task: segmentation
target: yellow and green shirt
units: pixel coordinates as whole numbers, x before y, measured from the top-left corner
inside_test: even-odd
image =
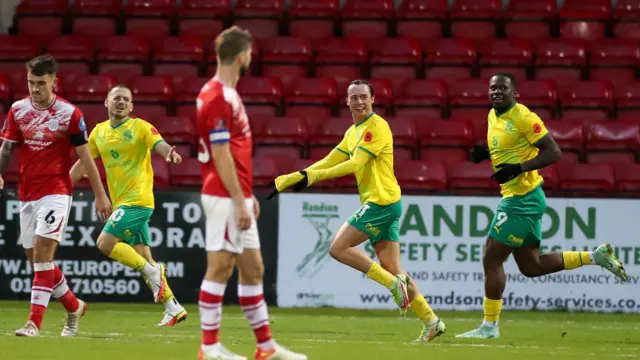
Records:
[[[352,158],[357,150],[365,151],[373,158],[353,174],[356,178],[361,199],[361,203],[369,202],[380,205],[387,205],[395,203],[401,199],[401,189],[395,177],[394,170],[393,135],[387,122],[377,114],[373,113],[359,124],[352,125],[346,132],[342,141],[337,145],[336,149]]]
[[[162,137],[151,124],[139,118],[128,118],[118,125],[114,127],[107,121],[98,124],[91,133],[89,137],[90,154],[95,158],[102,158],[105,169],[109,191],[114,210],[121,205],[154,208],[153,182],[154,176],[151,161],[151,152],[159,142],[164,141]]]
[[[496,113],[495,109],[491,110],[488,116],[488,126],[487,139],[491,157],[491,162],[495,172],[496,166],[503,163],[521,163],[529,160],[537,156],[539,150],[535,145],[541,138],[549,133],[542,120],[525,106],[521,104],[516,103],[503,113]],[[536,169],[522,174],[507,183],[501,184],[501,193],[503,198],[526,194],[538,187],[544,180]]]

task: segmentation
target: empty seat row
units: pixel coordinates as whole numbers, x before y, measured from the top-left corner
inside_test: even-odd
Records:
[[[348,0],[341,10],[339,0],[294,0],[287,10],[285,1],[239,0],[232,9],[230,0],[199,0],[171,1],[163,0],[129,1],[124,7],[121,0],[107,0],[99,2],[78,0],[70,4],[65,0],[39,1],[23,1],[17,9],[17,28],[20,33],[30,33],[40,36],[59,33],[70,25],[75,32],[101,36],[115,33],[123,24],[127,31],[136,32],[153,36],[159,33],[167,35],[171,32],[211,34],[232,22],[250,29],[258,36],[275,36],[285,30],[294,35],[306,34],[315,37],[322,37],[340,32],[346,35],[359,35],[374,38],[395,33],[402,35],[417,34],[427,37],[440,37],[445,31],[457,36],[493,37],[496,33],[495,23],[505,20],[505,32],[510,35],[530,36],[547,36],[550,32],[549,23],[554,23],[557,18],[564,24],[562,34],[569,36],[588,36],[592,33],[604,33],[604,21],[611,19],[622,24],[624,29],[615,32],[622,35],[631,33],[628,28],[637,28],[632,21],[636,15],[637,0],[619,0],[613,13],[610,0],[589,1],[587,5],[580,0],[569,0],[558,10],[555,0],[530,1],[526,0],[512,0],[503,11],[501,0],[455,0],[449,10],[447,0],[406,0],[395,10],[393,0]],[[31,23],[34,16],[47,16],[45,25],[41,20],[35,28]],[[123,16],[124,22],[115,21]],[[596,28],[592,31],[585,24]],[[64,22],[70,16],[70,24]]]

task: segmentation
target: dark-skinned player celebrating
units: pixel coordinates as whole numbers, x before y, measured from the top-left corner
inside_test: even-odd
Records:
[[[561,151],[542,121],[535,113],[516,101],[517,92],[515,79],[509,73],[500,73],[490,78],[489,97],[493,109],[488,114],[488,147],[474,146],[469,154],[474,164],[490,159],[494,172],[492,178],[500,183],[502,198],[489,229],[483,260],[485,281],[484,320],[478,328],[456,336],[462,338],[500,338],[498,322],[502,306],[502,296],[506,283],[506,279],[503,264],[511,253],[522,274],[528,277],[538,277],[564,270],[569,270],[588,265],[596,265],[605,268],[623,281],[628,279],[622,264],[615,256],[610,244],[602,244],[593,251],[569,251],[540,254],[540,244],[542,237],[542,218],[546,208],[546,198],[542,188],[543,179],[537,171],[558,161],[562,156]]]

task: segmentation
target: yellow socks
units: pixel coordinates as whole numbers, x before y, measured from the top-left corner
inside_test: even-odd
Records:
[[[501,311],[502,305],[502,299],[495,300],[489,299],[485,297],[484,300],[484,318],[483,325],[495,326],[498,322]]]
[[[147,261],[140,255],[136,252],[134,248],[127,244],[119,242],[115,244],[109,257],[112,259],[117,261],[124,265],[133,269],[137,271],[142,271],[147,263]]]
[[[370,268],[366,274],[367,277],[375,281],[389,289],[391,289],[396,280],[396,277],[384,269],[377,263],[373,262]]]
[[[564,265],[564,269],[570,270],[571,269],[575,269],[585,265],[590,265],[594,263],[591,252],[583,251],[584,252],[570,251],[566,251],[562,253]]]
[[[433,311],[429,305],[424,297],[419,293],[410,303],[410,307],[419,319],[423,321],[424,324],[431,324],[438,320],[438,318]]]

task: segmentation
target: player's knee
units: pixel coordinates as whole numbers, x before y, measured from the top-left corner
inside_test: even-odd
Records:
[[[206,280],[214,281],[220,283],[226,283],[231,276],[233,272],[233,265],[225,266],[227,264],[217,264],[212,266],[208,266],[205,277]]]
[[[246,284],[258,284],[262,283],[264,274],[264,266],[261,264],[254,264],[256,265],[246,268],[240,269],[239,274],[239,279],[241,283]]]
[[[97,246],[98,248],[104,255],[109,256],[112,252],[115,245],[116,244],[106,237],[102,236],[100,236],[97,241]]]
[[[329,251],[330,256],[335,259],[338,260],[341,256],[342,253],[344,249],[335,241],[333,241],[330,246]]]

